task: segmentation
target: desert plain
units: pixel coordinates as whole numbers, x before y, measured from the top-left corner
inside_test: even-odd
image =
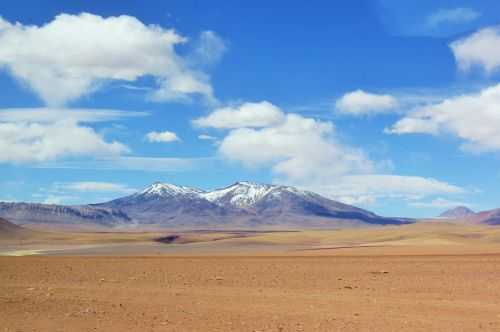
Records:
[[[500,229],[490,226],[474,226],[432,222],[401,226],[336,230],[252,232],[239,231],[131,232],[67,232],[24,230],[1,236],[0,244],[0,331],[437,331],[500,331]]]

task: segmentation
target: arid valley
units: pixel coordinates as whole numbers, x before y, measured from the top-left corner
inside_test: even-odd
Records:
[[[500,329],[500,229],[489,226],[470,226],[431,222],[411,225],[364,229],[279,232],[217,232],[211,231],[136,233],[91,232],[75,233],[17,230],[0,240],[0,252],[6,256],[0,257],[0,308],[3,331],[336,331],[494,331]]]

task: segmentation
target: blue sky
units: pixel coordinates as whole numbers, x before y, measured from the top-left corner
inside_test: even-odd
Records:
[[[500,93],[500,4],[496,1],[416,1],[411,4],[393,0],[367,1],[320,1],[301,3],[254,1],[245,5],[230,2],[176,1],[67,1],[1,1],[0,11],[0,200],[75,204],[97,202],[118,197],[160,181],[211,189],[243,180],[294,185],[389,216],[429,217],[460,203],[477,210],[499,207]]]

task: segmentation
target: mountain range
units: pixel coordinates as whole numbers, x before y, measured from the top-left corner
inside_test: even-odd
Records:
[[[394,225],[412,223],[411,219],[382,217],[366,210],[332,200],[315,193],[288,186],[261,184],[249,182],[238,182],[224,188],[211,191],[157,182],[142,191],[104,203],[73,206],[54,205],[34,203],[0,203],[0,216],[18,224],[36,224],[66,226],[135,227],[194,228],[326,228],[353,227],[367,225]]]

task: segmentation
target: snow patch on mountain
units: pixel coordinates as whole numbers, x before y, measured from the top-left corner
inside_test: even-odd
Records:
[[[279,199],[285,191],[291,193],[304,197],[313,195],[312,193],[292,187],[264,184],[244,181],[242,182],[238,182],[228,187],[208,192],[202,193],[200,196],[218,205],[225,205],[229,203],[230,205],[241,208],[246,208],[251,207],[260,201],[265,198]]]
[[[229,202],[231,205],[239,207],[247,207],[254,204],[271,192],[274,188],[274,186],[249,182],[238,182],[228,187],[201,194],[202,197],[217,204],[220,204],[224,202]]]
[[[196,188],[187,187],[183,186],[179,186],[165,183],[155,182],[151,186],[134,195],[139,196],[143,195],[146,196],[152,196],[169,197],[179,195],[189,195],[196,196],[200,194],[204,193],[204,191]]]

